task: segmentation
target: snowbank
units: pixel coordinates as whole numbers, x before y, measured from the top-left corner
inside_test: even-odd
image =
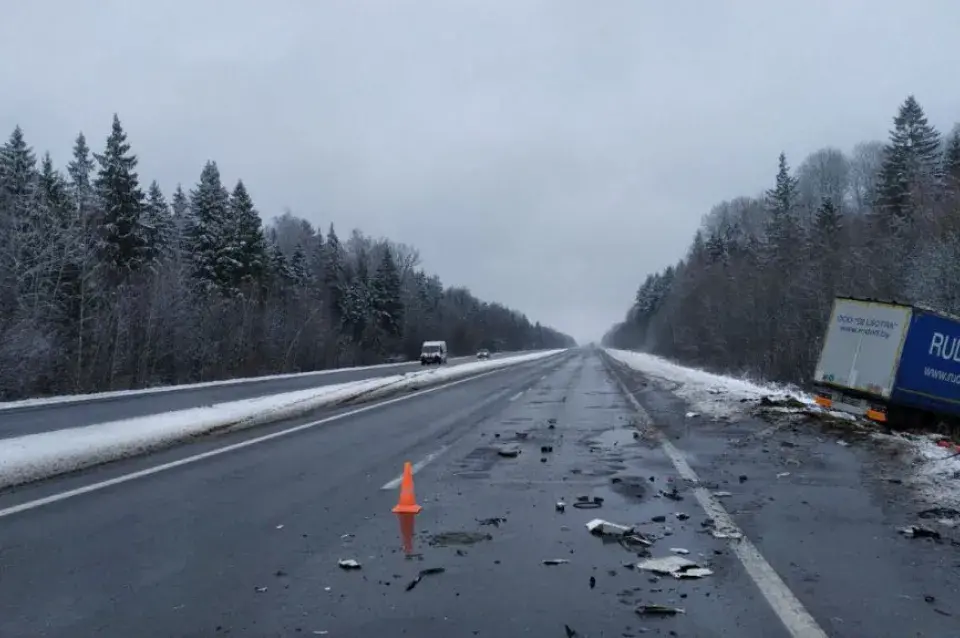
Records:
[[[303,416],[317,409],[354,400],[366,401],[401,392],[424,388],[498,369],[549,357],[563,351],[553,350],[385,377],[352,382],[154,415],[6,439],[0,447],[0,489],[163,448],[198,436],[225,429],[240,429]]]
[[[611,357],[646,376],[663,389],[670,390],[689,403],[693,410],[716,417],[727,417],[744,412],[745,406],[754,407],[756,402],[765,397],[775,400],[793,399],[810,406],[815,406],[813,398],[805,393],[772,384],[758,384],[747,380],[714,374],[699,369],[684,367],[650,354],[611,349],[604,349]]]
[[[905,433],[884,434],[876,432],[873,437],[886,443],[896,445],[907,450],[911,454],[907,460],[910,468],[909,482],[923,500],[933,505],[949,507],[960,510],[960,455],[957,455],[956,446],[943,447],[937,443],[945,437],[937,434],[920,435]],[[960,520],[953,523],[960,524]]]

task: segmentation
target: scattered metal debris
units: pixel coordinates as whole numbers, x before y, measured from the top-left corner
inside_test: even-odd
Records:
[[[748,476],[746,475],[740,475],[738,478],[738,479],[741,484],[747,481],[748,480]]]
[[[500,523],[504,523],[508,520],[504,517],[491,517],[493,518],[480,519],[476,519],[480,526],[493,526],[499,528]]]
[[[553,452],[553,446],[548,446],[544,445],[546,446],[541,446],[541,453],[549,453]]]
[[[689,515],[683,512],[675,512],[674,516],[679,520],[682,521],[688,520],[690,517]]]
[[[691,552],[688,549],[676,547],[674,548],[670,548],[670,551],[676,554],[683,555],[687,555]]]
[[[927,538],[940,539],[941,537],[940,533],[927,527],[916,525],[913,525],[902,528],[898,528],[898,532],[910,538]]]
[[[673,615],[685,613],[685,609],[681,608],[664,605],[654,604],[639,605],[635,610],[636,613],[640,615]]]
[[[661,523],[666,521],[666,516],[664,515],[656,515],[651,518],[651,522],[656,522]]]
[[[478,542],[492,540],[493,536],[487,533],[457,531],[459,532],[445,532],[434,535],[429,538],[427,543],[433,546],[470,545]]]
[[[514,458],[518,457],[521,451],[518,447],[502,447],[498,449],[498,455],[502,457],[510,458]]]
[[[343,540],[348,540],[354,538],[355,535],[350,533],[346,533],[341,535],[340,539]]]
[[[566,503],[562,500],[558,500],[555,505],[556,511],[561,513],[565,512]]]
[[[850,444],[847,442],[843,440],[839,440],[837,441],[838,445],[839,445],[843,447],[848,447]]]
[[[788,472],[781,472],[776,475],[776,478],[783,478],[788,476],[792,473]]]
[[[617,524],[601,519],[594,519],[585,524],[588,530],[591,534],[602,536],[618,536],[622,537],[633,532],[633,527]]]
[[[637,568],[641,570],[653,572],[662,575],[670,575],[678,579],[691,578],[699,578],[713,574],[712,570],[701,567],[695,562],[680,556],[666,556],[666,557],[651,559],[638,563]]]
[[[284,524],[280,524],[276,525],[275,529],[280,530],[284,528]]]
[[[956,519],[960,518],[960,511],[953,508],[941,506],[923,510],[917,514],[918,518],[925,519]]]
[[[406,587],[406,591],[412,590],[421,581],[424,576],[440,574],[445,572],[445,568],[441,567],[422,569],[418,574]]]
[[[573,507],[580,509],[596,509],[602,507],[603,499],[599,497],[595,497],[591,500],[587,497],[581,497],[583,496],[577,498],[577,502],[573,503]]]
[[[743,538],[742,533],[734,530],[723,530],[715,529],[711,531],[711,534],[714,538],[721,539],[739,540]]]
[[[569,626],[565,624],[564,626],[566,638],[579,638],[580,634]]]
[[[255,587],[255,592],[258,593],[263,593],[267,591],[269,589],[265,586],[261,586],[263,587]]]
[[[675,501],[683,501],[683,496],[679,494],[676,486],[672,486],[669,491],[665,490],[660,490],[659,495],[662,497]]]
[[[341,569],[348,570],[354,570],[361,569],[361,564],[357,561],[353,559],[338,559],[338,565]]]
[[[549,566],[553,566],[567,564],[571,561],[566,559],[546,559],[542,561],[543,565]]]
[[[700,414],[696,412],[687,412],[685,415],[686,418],[696,418],[700,416]]]
[[[592,575],[589,580],[589,585],[590,589],[594,589],[596,585],[596,578]]]
[[[720,498],[728,497],[732,496],[732,493],[728,491],[717,491],[713,493],[713,497]]]

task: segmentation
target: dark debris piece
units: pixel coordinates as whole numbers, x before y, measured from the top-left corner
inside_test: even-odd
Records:
[[[412,590],[422,579],[425,576],[440,574],[445,572],[445,568],[441,567],[422,569],[418,574],[406,587],[406,591]]]
[[[480,519],[476,519],[480,526],[490,526],[499,527],[500,523],[504,523],[508,520],[504,517],[490,517],[492,518]]]

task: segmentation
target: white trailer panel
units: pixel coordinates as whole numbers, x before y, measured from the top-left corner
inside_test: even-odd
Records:
[[[886,399],[890,396],[893,387],[902,348],[912,316],[912,308],[902,305],[837,298],[834,304],[820,357],[813,380],[834,386],[862,392]]]

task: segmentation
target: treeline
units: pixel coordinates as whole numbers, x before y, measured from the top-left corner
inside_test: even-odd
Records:
[[[39,162],[18,126],[0,150],[0,388],[1,398],[121,389],[373,363],[402,355],[415,358],[424,339],[446,339],[453,354],[466,354],[482,347],[499,350],[565,347],[573,340],[504,306],[478,300],[465,288],[445,288],[439,279],[422,271],[415,248],[355,232],[342,240],[331,225],[325,234],[287,212],[266,229],[243,182],[225,186],[214,161],[206,163],[193,189],[175,188],[168,199],[155,181],[144,187],[137,173],[137,161],[117,116],[101,153],[92,152],[82,133],[77,137],[65,175],[55,167],[48,153]]]
[[[772,188],[758,197],[742,197],[715,205],[696,234],[684,260],[644,279],[624,321],[613,327],[603,339],[607,346],[645,350],[693,365],[774,380],[803,383],[811,378],[834,294],[920,303],[960,314],[960,129],[944,137],[930,124],[912,95],[900,106],[887,141],[859,143],[850,155],[827,147],[808,156],[793,172],[782,153]]]

